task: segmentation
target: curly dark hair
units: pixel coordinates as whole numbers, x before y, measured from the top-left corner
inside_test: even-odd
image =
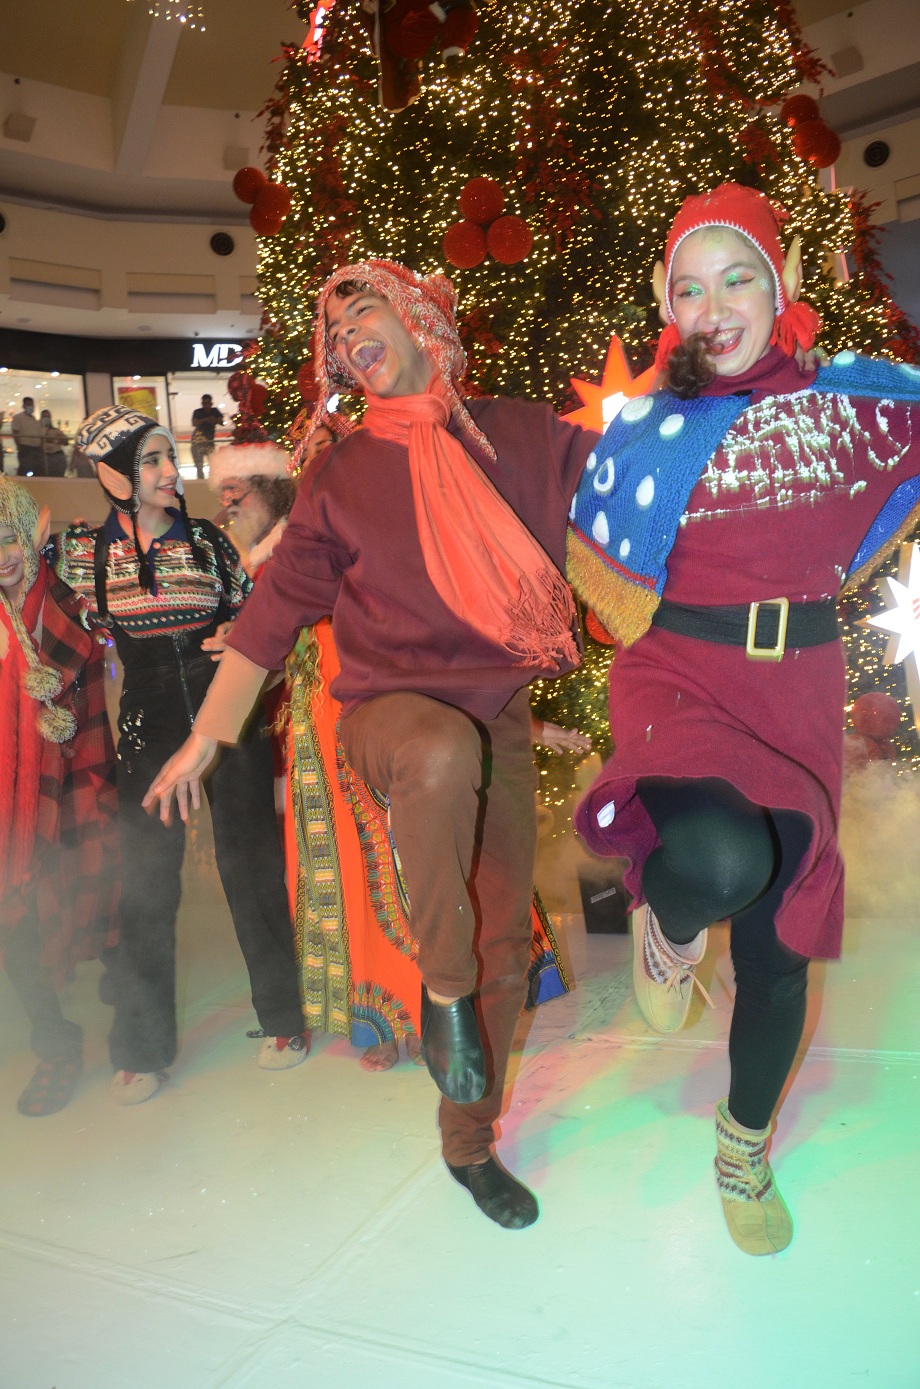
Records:
[[[375,290],[365,282],[361,282],[357,280],[346,280],[337,285],[333,292],[335,297],[344,299],[356,294],[367,292],[380,297],[377,291]]]
[[[257,474],[249,478],[250,490],[261,497],[269,511],[273,525],[288,515],[293,505],[297,488],[292,478],[273,477]]]
[[[709,355],[713,344],[713,336],[700,333],[696,333],[680,344],[670,353],[664,373],[663,384],[667,391],[681,399],[691,399],[699,395],[702,389],[714,379],[716,374]]]

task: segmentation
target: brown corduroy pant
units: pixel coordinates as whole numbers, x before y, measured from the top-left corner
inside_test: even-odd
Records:
[[[494,720],[478,722],[454,707],[415,693],[386,694],[364,702],[342,720],[341,741],[350,763],[363,779],[388,795],[393,837],[408,890],[411,927],[419,942],[419,964],[423,981],[434,992],[451,998],[478,990],[477,1009],[489,1065],[489,1082],[484,1099],[465,1107],[441,1098],[439,1117],[444,1158],[455,1166],[479,1162],[488,1157],[501,1107],[506,1070],[517,1017],[523,1004],[531,938],[531,906],[536,837],[535,796],[536,784],[528,693],[524,688]]]

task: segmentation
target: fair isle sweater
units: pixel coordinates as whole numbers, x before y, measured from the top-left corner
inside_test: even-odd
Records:
[[[124,531],[113,508],[105,524],[108,547],[106,570],[106,592],[110,616],[128,636],[141,639],[203,629],[215,618],[224,593],[213,541],[192,519],[197,538],[208,558],[207,572],[197,568],[179,511],[169,510],[174,519],[170,529],[153,541],[146,555],[154,578],[150,592],[145,592],[137,581],[137,552],[133,538]],[[97,528],[75,525],[53,538],[46,555],[59,576],[87,602],[92,614],[96,614],[95,570],[94,562]],[[225,604],[231,615],[239,611],[252,585],[229,541],[218,533],[224,567],[230,582]]]

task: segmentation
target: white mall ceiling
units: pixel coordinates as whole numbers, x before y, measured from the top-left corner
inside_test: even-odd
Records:
[[[247,208],[232,195],[231,175],[242,162],[259,162],[263,123],[256,114],[271,94],[279,69],[275,61],[283,42],[300,45],[306,30],[286,0],[203,0],[205,32],[149,17],[145,0],[0,0],[0,210],[12,205],[116,222],[200,223],[203,238],[215,227],[230,229],[254,269],[254,248]],[[830,62],[836,57],[851,70],[828,83],[822,113],[843,136],[861,182],[863,174],[861,139],[920,116],[920,25],[914,0],[797,0],[796,7],[808,41]],[[0,318],[8,326],[28,320],[30,329],[73,333],[134,334],[136,316],[104,307],[92,314],[60,303],[31,305],[17,317],[16,304],[2,303]],[[914,171],[877,195],[894,209],[885,216],[908,221],[912,200],[898,197],[920,172],[920,152]],[[157,334],[181,331],[177,322],[145,316],[146,331]],[[233,314],[220,331],[254,330],[250,317]]]

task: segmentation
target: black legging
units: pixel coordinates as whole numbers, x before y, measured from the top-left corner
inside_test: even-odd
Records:
[[[711,923],[731,917],[731,952],[736,981],[736,998],[729,1038],[731,1073],[729,1111],[738,1124],[756,1130],[767,1126],[789,1072],[804,1028],[808,960],[782,944],[777,935],[774,914],[809,845],[812,825],[804,814],[758,807],[721,779],[682,780],[657,778],[641,780],[636,788],[662,842],[645,863],[642,889],[666,937],[676,945],[685,944]]]

